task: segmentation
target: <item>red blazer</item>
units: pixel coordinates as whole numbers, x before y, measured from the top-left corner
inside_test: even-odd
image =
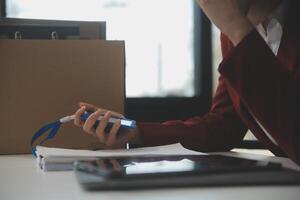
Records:
[[[211,151],[219,151],[230,150],[242,141],[248,129],[269,149],[276,154],[283,152],[300,165],[300,51],[299,4],[297,0],[290,0],[290,8],[285,23],[283,36],[280,48],[276,57],[256,30],[249,33],[235,48],[226,36],[221,35],[223,60],[219,67],[220,77],[217,90],[213,99],[211,110],[205,116],[201,116],[194,117],[185,121],[168,121],[161,124],[157,123],[138,123],[143,142],[148,146],[175,143],[179,142],[184,146],[188,148],[204,152]],[[277,142],[279,146],[274,145],[249,113],[249,109],[256,118]]]

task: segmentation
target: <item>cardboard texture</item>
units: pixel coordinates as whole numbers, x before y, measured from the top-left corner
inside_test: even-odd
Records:
[[[73,114],[78,108],[78,103],[82,101],[87,102],[122,113],[124,113],[125,85],[125,49],[123,41],[78,40],[71,41],[65,40],[58,40],[54,41],[48,40],[0,40],[0,108],[1,112],[0,119],[1,134],[0,145],[0,154],[17,154],[30,153],[30,141],[33,134],[41,127],[46,124],[57,120],[67,115]],[[62,126],[58,134],[54,140],[46,143],[46,146],[65,147],[63,148],[89,149],[102,148],[97,139],[84,133],[80,128],[74,126],[72,122]]]

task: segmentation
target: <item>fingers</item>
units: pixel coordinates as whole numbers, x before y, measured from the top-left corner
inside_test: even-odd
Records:
[[[124,133],[122,133],[123,137],[118,137],[118,133],[121,126],[121,120],[117,120],[112,126],[108,134],[106,131],[106,127],[107,127],[109,123],[109,120],[112,116],[118,118],[124,118],[124,116],[118,113],[101,109],[98,109],[97,107],[90,104],[84,103],[80,103],[81,108],[76,111],[75,115],[74,124],[79,127],[82,127],[85,133],[98,137],[100,143],[104,144],[109,148],[122,148],[125,143],[129,141],[132,137],[130,133],[130,131],[124,131]],[[85,122],[81,120],[81,115],[88,110],[95,110],[95,112],[91,114]],[[101,119],[98,125],[95,130],[95,124],[97,120],[103,113],[105,113],[104,115]]]
[[[117,171],[121,171],[122,168],[120,162],[118,160],[114,159],[107,159],[101,160],[103,159],[100,159],[96,160],[96,162],[100,169],[106,170],[112,167],[113,169]]]
[[[106,146],[111,146],[115,144],[116,142],[116,137],[119,129],[121,125],[121,121],[119,120],[113,125],[109,133],[105,133],[105,128],[108,126],[109,120],[112,116],[112,112],[111,111],[107,111],[103,117],[101,118],[100,122],[97,127],[95,131],[94,126],[98,118],[102,115],[103,111],[104,110],[100,110],[100,109],[95,112],[91,114],[85,122],[80,119],[81,115],[84,114],[85,110],[86,110],[86,106],[84,106],[77,110],[76,114],[75,112],[75,117],[74,124],[79,127],[83,127],[84,132],[89,133],[87,134],[95,135],[95,132],[101,144],[102,143],[108,145]]]
[[[110,162],[112,165],[114,170],[119,171],[121,171],[122,168],[120,162],[117,162],[119,161],[115,159],[111,159]]]
[[[87,107],[83,106],[81,108],[76,111],[75,115],[74,124],[79,127],[82,127],[84,123],[85,122],[81,121],[80,116],[85,113],[86,108]]]
[[[97,106],[83,102],[80,102],[79,105],[79,107],[81,107],[85,106],[87,111],[95,112],[100,109],[98,107]],[[102,109],[101,110],[105,111],[106,110]]]
[[[107,127],[109,119],[111,118],[111,113],[109,110],[103,117],[100,122],[97,128],[96,129],[96,135],[97,135],[100,142],[101,143],[106,143],[106,137],[105,128]]]
[[[94,112],[95,112],[100,109],[102,110],[102,114],[106,113],[108,110],[101,108],[98,107],[94,105],[83,102],[80,102],[79,105],[79,107],[81,107],[85,106],[87,111]],[[123,118],[125,117],[121,114],[116,112],[110,111],[112,113],[112,117],[113,116],[117,118]]]
[[[101,115],[101,110],[97,110],[97,111],[90,115],[86,121],[83,126],[83,130],[87,133],[91,134],[92,135],[94,134],[93,127],[97,120]]]
[[[112,112],[110,111],[108,111],[103,117],[100,122],[97,128],[96,129],[96,134],[100,142],[101,143],[105,144],[108,147],[120,146],[121,145],[118,140],[117,135],[119,130],[121,126],[121,120],[117,120],[111,128],[109,133],[105,132],[105,128],[108,126],[109,120],[112,116]]]
[[[117,140],[117,134],[119,130],[119,129],[121,126],[121,120],[117,120],[116,122],[111,129],[107,139],[106,144],[108,146],[112,146],[117,143],[118,143]]]
[[[113,117],[123,119],[125,118],[122,114],[115,112],[109,111],[111,112]]]

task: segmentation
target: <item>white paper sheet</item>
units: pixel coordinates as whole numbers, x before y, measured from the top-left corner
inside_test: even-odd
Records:
[[[126,150],[127,149],[117,150],[99,150],[95,151],[89,150],[80,150],[57,148],[52,148],[40,146],[37,146],[37,163],[40,168],[46,171],[63,170],[70,170],[72,165],[73,161],[81,159],[89,159],[97,157],[117,157],[126,156],[163,155],[198,155],[203,153],[198,152],[189,150],[183,147],[181,144],[177,143],[177,144],[168,145],[152,147],[139,148]]]

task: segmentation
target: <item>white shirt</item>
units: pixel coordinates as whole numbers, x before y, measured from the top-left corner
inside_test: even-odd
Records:
[[[283,0],[281,4],[275,11],[273,15],[273,17],[268,25],[265,30],[262,24],[259,24],[256,28],[258,32],[262,37],[268,45],[274,54],[277,55],[280,45],[283,33],[283,29],[284,21],[287,11],[288,6],[288,2],[287,0]],[[256,118],[252,112],[250,110],[250,113],[258,124],[262,129],[271,141],[276,145],[279,145],[263,126]]]

